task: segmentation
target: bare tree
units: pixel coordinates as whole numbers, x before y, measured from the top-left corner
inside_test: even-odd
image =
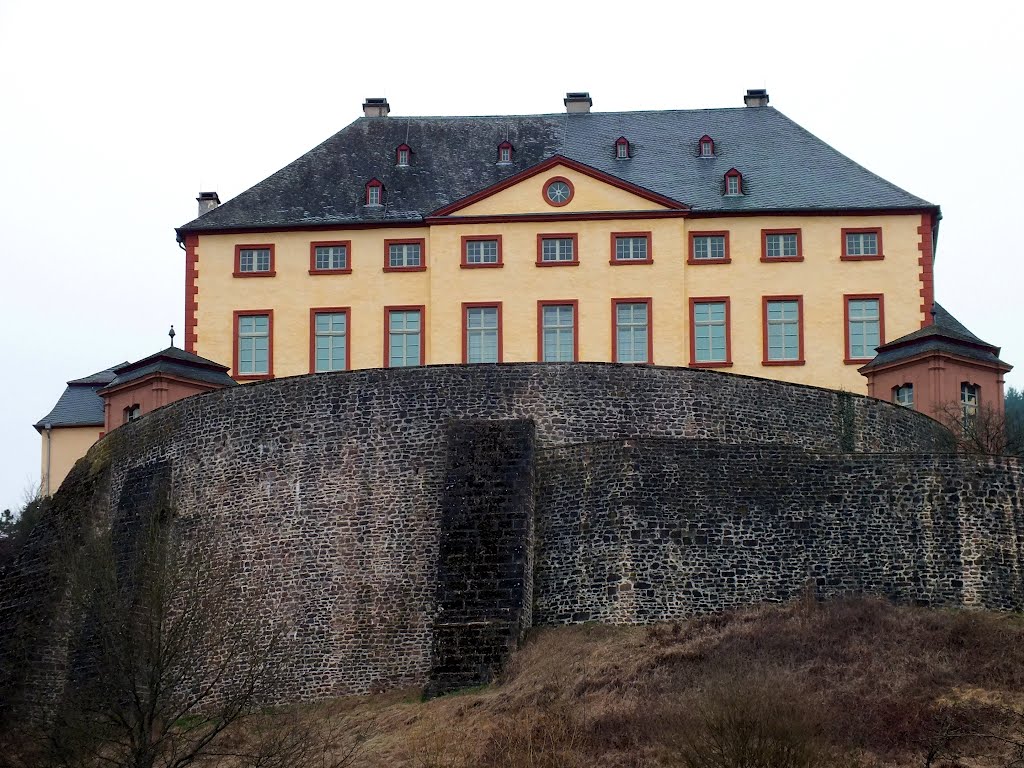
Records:
[[[67,556],[72,573],[69,604],[79,626],[70,643],[69,670],[65,694],[56,709],[31,719],[35,727],[22,739],[24,764],[60,768],[181,768],[199,764],[250,768],[352,765],[359,731],[347,725],[343,733],[284,715],[275,718],[260,714],[278,682],[279,661],[287,654],[282,626],[268,631],[261,613],[261,596],[243,593],[231,558],[215,551],[216,536],[183,535],[170,506],[163,503],[143,516],[95,534]]]
[[[1007,409],[1004,413],[987,406],[964,406],[958,402],[949,402],[938,407],[934,417],[945,425],[953,435],[958,449],[967,453],[991,455],[1024,455],[1024,413],[1017,409]]]

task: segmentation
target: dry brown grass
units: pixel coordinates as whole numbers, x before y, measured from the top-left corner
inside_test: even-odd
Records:
[[[497,685],[422,703],[413,691],[335,701],[368,735],[356,764],[368,768],[540,768],[675,766],[682,768],[758,767],[809,768],[832,766],[927,766],[970,766],[1000,765],[1012,745],[975,735],[981,729],[1003,734],[1024,733],[1024,720],[1014,719],[1008,708],[1024,709],[1024,623],[1019,616],[899,607],[875,599],[818,604],[804,601],[782,606],[759,607],[682,623],[644,627],[583,626],[535,630]],[[326,707],[307,709],[307,716],[329,719]]]

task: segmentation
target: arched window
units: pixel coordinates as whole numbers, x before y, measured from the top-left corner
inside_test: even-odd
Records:
[[[366,206],[379,206],[383,205],[384,189],[382,182],[375,178],[366,184],[365,196]]]
[[[396,148],[396,165],[400,167],[409,166],[412,152],[410,147],[406,144],[403,143]]]
[[[715,153],[714,142],[710,136],[705,135],[699,139],[698,154],[701,157],[714,157]]]
[[[631,149],[629,141],[624,137],[619,137],[615,143],[615,155],[616,159],[629,159],[631,155]]]
[[[914,407],[914,388],[912,383],[906,383],[899,386],[893,387],[893,401],[895,404],[913,409]]]
[[[498,145],[497,156],[497,162],[500,164],[510,164],[512,160],[513,148],[512,144],[508,141],[504,141]]]
[[[729,196],[734,195],[743,195],[743,190],[742,175],[737,169],[732,168],[724,175],[725,191],[725,195]]]

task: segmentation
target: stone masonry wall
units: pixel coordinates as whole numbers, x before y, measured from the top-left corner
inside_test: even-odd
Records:
[[[735,446],[680,440],[629,440],[560,447],[545,452],[539,459],[535,620],[539,625],[589,621],[636,623],[681,618],[759,602],[785,600],[799,596],[808,585],[821,597],[874,594],[909,603],[970,606],[1019,611],[1024,607],[1024,471],[1018,459],[944,455],[821,455],[780,446]]]
[[[947,432],[922,415],[872,399],[796,385],[700,370],[602,364],[516,364],[363,371],[306,376],[222,390],[176,402],[112,431],[82,462],[103,483],[99,493],[73,482],[57,494],[57,507],[102,526],[117,514],[111,505],[140,467],[162,466],[169,470],[177,529],[204,543],[238,573],[239,589],[253,599],[244,609],[265,617],[267,633],[285,630],[291,643],[274,664],[281,672],[280,702],[427,684],[431,669],[444,664],[436,636],[440,609],[451,596],[438,587],[446,532],[461,526],[456,515],[444,516],[452,478],[453,421],[532,421],[535,432],[537,568],[526,568],[522,622],[527,623],[531,591],[536,600],[534,622],[579,620],[585,615],[626,621],[679,615],[688,604],[698,611],[751,599],[775,599],[792,593],[793,572],[840,579],[839,588],[888,589],[882,572],[835,570],[831,560],[872,559],[871,546],[900,547],[897,533],[880,539],[839,518],[844,503],[882,477],[869,453],[891,454],[879,460],[894,470],[919,460],[910,454],[942,451]],[[722,523],[721,547],[739,546],[766,571],[728,570],[708,555],[696,569],[670,532],[657,560],[693,574],[691,581],[664,572],[652,589],[690,589],[694,595],[662,594],[662,612],[643,607],[632,613],[608,598],[610,588],[620,591],[625,530],[641,538],[646,530],[629,507],[640,505],[630,490],[643,472],[610,456],[574,454],[586,444],[629,440],[717,446],[724,452],[713,461],[662,462],[682,499],[699,491],[713,500],[693,511],[693,543]],[[920,528],[902,527],[911,543],[949,534],[958,523],[966,531],[988,531],[1007,551],[998,563],[966,533],[939,548],[951,568],[924,583],[915,594],[954,595],[958,563],[992,561],[962,587],[963,600],[980,604],[1011,604],[1010,596],[996,598],[1004,573],[1017,573],[1011,545],[970,493],[945,485],[921,489],[907,482],[908,500],[896,488],[886,497],[922,505]],[[730,483],[747,483],[745,508],[808,525],[837,524],[835,531],[816,531],[812,550],[785,550],[783,539],[757,556],[757,538],[724,514]],[[0,585],[0,668],[9,620],[20,615],[18,592],[7,591],[8,577],[26,585],[41,580],[32,552],[46,550],[40,538]],[[837,501],[811,493],[847,465],[827,465],[828,454],[864,453]],[[490,449],[485,476],[496,478],[527,455],[526,443],[515,439],[508,457]],[[798,476],[807,495],[789,491],[786,462],[801,463],[805,450],[825,461]],[[957,482],[978,488],[1020,476],[1017,469],[985,479],[965,465]],[[623,502],[601,511],[594,496],[573,496],[595,482],[607,483],[608,498]],[[768,483],[763,467],[743,451],[778,457]],[[584,462],[611,461],[607,478],[586,475]],[[594,533],[571,527],[586,508]],[[485,530],[488,520],[469,517],[463,530]],[[1019,507],[1007,502],[1004,519],[1019,519]],[[815,517],[822,502],[836,510],[832,517]],[[554,478],[563,468],[568,479],[562,491]],[[654,475],[644,479],[644,493],[653,493]],[[673,520],[669,515],[649,532],[654,535]],[[595,587],[598,573],[617,578]]]
[[[530,626],[532,603],[532,569],[534,506],[534,425],[529,420],[455,422],[447,429],[448,463],[441,512],[436,611],[434,616],[432,658],[427,695],[437,695],[470,685],[490,683]]]

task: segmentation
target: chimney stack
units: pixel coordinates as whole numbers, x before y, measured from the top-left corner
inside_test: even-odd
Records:
[[[763,107],[768,105],[769,101],[769,96],[766,89],[748,89],[744,98],[745,107]]]
[[[363,104],[364,117],[386,117],[390,111],[390,107],[385,97],[367,97]]]
[[[198,203],[198,215],[201,216],[222,204],[216,191],[212,192],[201,192],[196,199]]]
[[[592,100],[588,92],[568,92],[564,100],[564,104],[568,113],[589,113],[592,105]]]

